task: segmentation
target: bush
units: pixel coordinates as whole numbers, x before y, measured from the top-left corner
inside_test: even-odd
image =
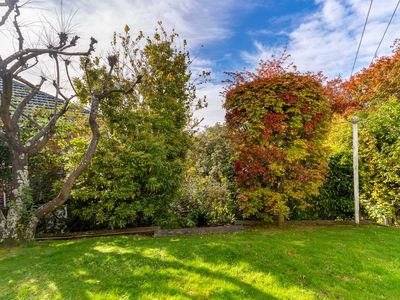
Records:
[[[306,207],[298,207],[293,203],[290,219],[311,220],[350,220],[354,218],[353,178],[353,170],[351,153],[341,152],[342,153],[337,153],[330,157],[328,163],[329,169],[325,183],[320,189],[320,195],[308,199]]]

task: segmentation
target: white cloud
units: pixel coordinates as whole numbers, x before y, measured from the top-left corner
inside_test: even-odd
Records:
[[[350,73],[356,51],[369,5],[369,1],[361,0],[316,0],[319,5],[319,10],[311,15],[305,17],[300,25],[288,34],[288,51],[292,56],[293,61],[298,65],[301,70],[322,71],[329,76],[335,76],[339,74],[347,77]],[[374,2],[356,66],[356,71],[369,65],[378,44],[396,4],[395,0],[382,0]],[[259,41],[254,43],[255,50],[251,52],[244,52],[242,56],[246,62],[253,65],[257,64],[260,58],[268,58],[271,53],[279,52],[280,48],[271,47]],[[398,11],[379,51],[378,55],[386,55],[390,53],[390,46],[400,30],[400,11]]]
[[[225,111],[222,106],[223,102],[223,98],[220,93],[223,91],[224,85],[222,84],[217,84],[209,83],[202,87],[198,90],[199,94],[207,96],[208,105],[209,106],[205,108],[196,112],[195,115],[198,119],[204,117],[204,121],[201,123],[201,127],[214,125],[216,123],[224,123],[225,117]]]
[[[77,12],[72,22],[75,33],[81,36],[79,43],[80,49],[86,49],[91,36],[95,37],[99,42],[96,48],[100,55],[107,54],[114,31],[121,32],[127,23],[134,33],[141,30],[146,34],[151,34],[157,25],[157,21],[162,21],[167,30],[175,29],[180,35],[181,39],[187,39],[190,51],[195,59],[191,67],[194,73],[204,70],[212,71],[214,62],[202,57],[197,57],[199,50],[201,46],[217,42],[228,37],[232,34],[229,28],[230,21],[230,11],[240,5],[233,0],[161,0],[110,0],[106,1],[90,0],[80,1],[64,1],[64,12]],[[35,9],[23,9],[21,19],[20,19],[26,33],[30,34],[26,44],[32,44],[39,37],[45,38],[42,31],[43,23],[37,22],[38,18],[43,21],[47,20],[57,25],[56,11],[60,11],[60,0],[48,1],[34,2]],[[221,89],[220,85],[211,83],[199,89],[199,96],[207,95],[210,103],[210,107],[200,113],[205,119],[204,124],[210,125],[217,121],[223,121],[224,112],[219,104],[220,100],[219,93]],[[32,71],[28,78],[44,73],[48,76],[54,73],[54,66],[46,64]],[[0,53],[4,58],[16,48],[16,40],[14,35],[14,44],[0,42]],[[0,41],[10,41],[12,25],[10,21],[6,30],[0,30]]]

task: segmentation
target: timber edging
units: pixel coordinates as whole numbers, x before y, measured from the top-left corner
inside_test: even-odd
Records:
[[[44,235],[36,237],[36,241],[53,240],[65,240],[85,238],[94,237],[120,236],[123,235],[136,235],[153,236],[156,231],[160,230],[160,226],[153,226],[151,227],[141,227],[128,229],[114,230],[101,230],[95,231],[77,232],[69,233],[54,235]]]
[[[288,226],[292,225],[301,226],[324,226],[347,225],[356,225],[354,221],[347,221],[327,220],[287,220],[281,225],[285,226],[288,225]],[[234,224],[237,225],[241,225],[246,227],[265,226],[278,225],[278,222],[268,222],[261,220],[236,220]],[[377,223],[369,220],[360,220],[360,225],[378,225]]]
[[[244,225],[229,225],[227,226],[203,227],[186,228],[174,229],[162,229],[158,226],[150,227],[143,227],[120,230],[89,231],[85,232],[79,232],[69,233],[54,235],[43,235],[36,237],[35,241],[58,240],[68,240],[85,238],[98,237],[116,236],[131,235],[138,235],[154,237],[170,237],[192,235],[219,234],[245,231]]]

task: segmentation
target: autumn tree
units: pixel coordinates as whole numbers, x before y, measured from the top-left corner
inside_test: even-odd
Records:
[[[91,131],[91,138],[80,163],[65,178],[57,196],[37,208],[28,211],[27,206],[31,200],[28,158],[38,153],[44,148],[55,132],[58,122],[67,111],[76,95],[75,90],[70,96],[61,85],[62,79],[70,82],[72,91],[74,88],[69,70],[72,57],[89,57],[93,52],[97,41],[92,37],[87,48],[83,51],[74,51],[80,37],[71,35],[65,27],[58,32],[53,32],[55,39],[41,40],[30,48],[25,41],[24,32],[21,28],[19,20],[23,3],[17,0],[7,0],[0,4],[3,13],[0,19],[0,27],[7,25],[8,20],[17,38],[16,52],[9,54],[2,54],[0,60],[0,76],[2,80],[0,115],[1,122],[0,139],[6,143],[10,151],[11,156],[13,197],[6,216],[0,210],[0,241],[7,239],[19,239],[23,236],[28,239],[33,238],[39,219],[57,209],[67,201],[71,189],[76,179],[89,164],[95,152],[100,136],[98,125],[96,120],[100,103],[104,101],[115,92],[129,92],[129,91],[110,88],[108,83],[116,63],[116,58],[111,55],[108,59],[108,66],[99,66],[102,71],[101,84],[95,86],[91,84],[91,78],[87,77],[85,87],[90,95],[87,114]],[[47,80],[50,81],[56,101],[52,112],[48,119],[37,120],[30,116],[27,108],[32,100],[43,87]],[[48,78],[43,74],[38,80],[36,84],[26,79],[26,72],[36,66],[44,63],[45,58],[50,58],[56,71],[54,78]],[[17,103],[14,101],[13,82],[23,83],[30,91],[29,95]],[[36,130],[29,136],[24,135],[21,125],[23,118],[28,120]],[[88,64],[84,64],[86,70]]]
[[[326,150],[322,145],[331,115],[328,94],[323,85],[323,78],[321,74],[301,73],[294,66],[285,64],[288,57],[284,55],[279,58],[274,57],[270,60],[261,62],[258,69],[254,72],[247,71],[230,73],[231,79],[227,88],[225,104],[228,135],[234,148],[235,170],[236,179],[239,187],[238,201],[245,217],[259,217],[267,218],[272,215],[278,216],[280,221],[289,213],[288,200],[303,202],[308,196],[318,194],[318,189],[322,185],[326,169]]]

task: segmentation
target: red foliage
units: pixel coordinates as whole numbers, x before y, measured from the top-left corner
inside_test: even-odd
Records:
[[[322,181],[324,169],[323,164],[324,158],[322,154],[321,146],[328,120],[331,114],[329,107],[336,95],[336,91],[324,84],[326,79],[322,74],[300,73],[293,64],[285,64],[288,57],[285,52],[280,58],[273,57],[268,61],[262,61],[259,68],[254,72],[246,71],[228,73],[231,77],[225,91],[226,100],[224,105],[227,111],[226,118],[231,141],[234,147],[237,159],[234,164],[234,170],[240,193],[238,198],[245,215],[270,212],[284,212],[286,204],[276,199],[289,199],[292,193],[298,198],[305,197],[320,185],[309,183],[316,180]],[[263,190],[268,190],[269,195],[281,195],[270,199],[259,198]],[[298,147],[303,147],[307,145],[298,159],[294,153]]]

